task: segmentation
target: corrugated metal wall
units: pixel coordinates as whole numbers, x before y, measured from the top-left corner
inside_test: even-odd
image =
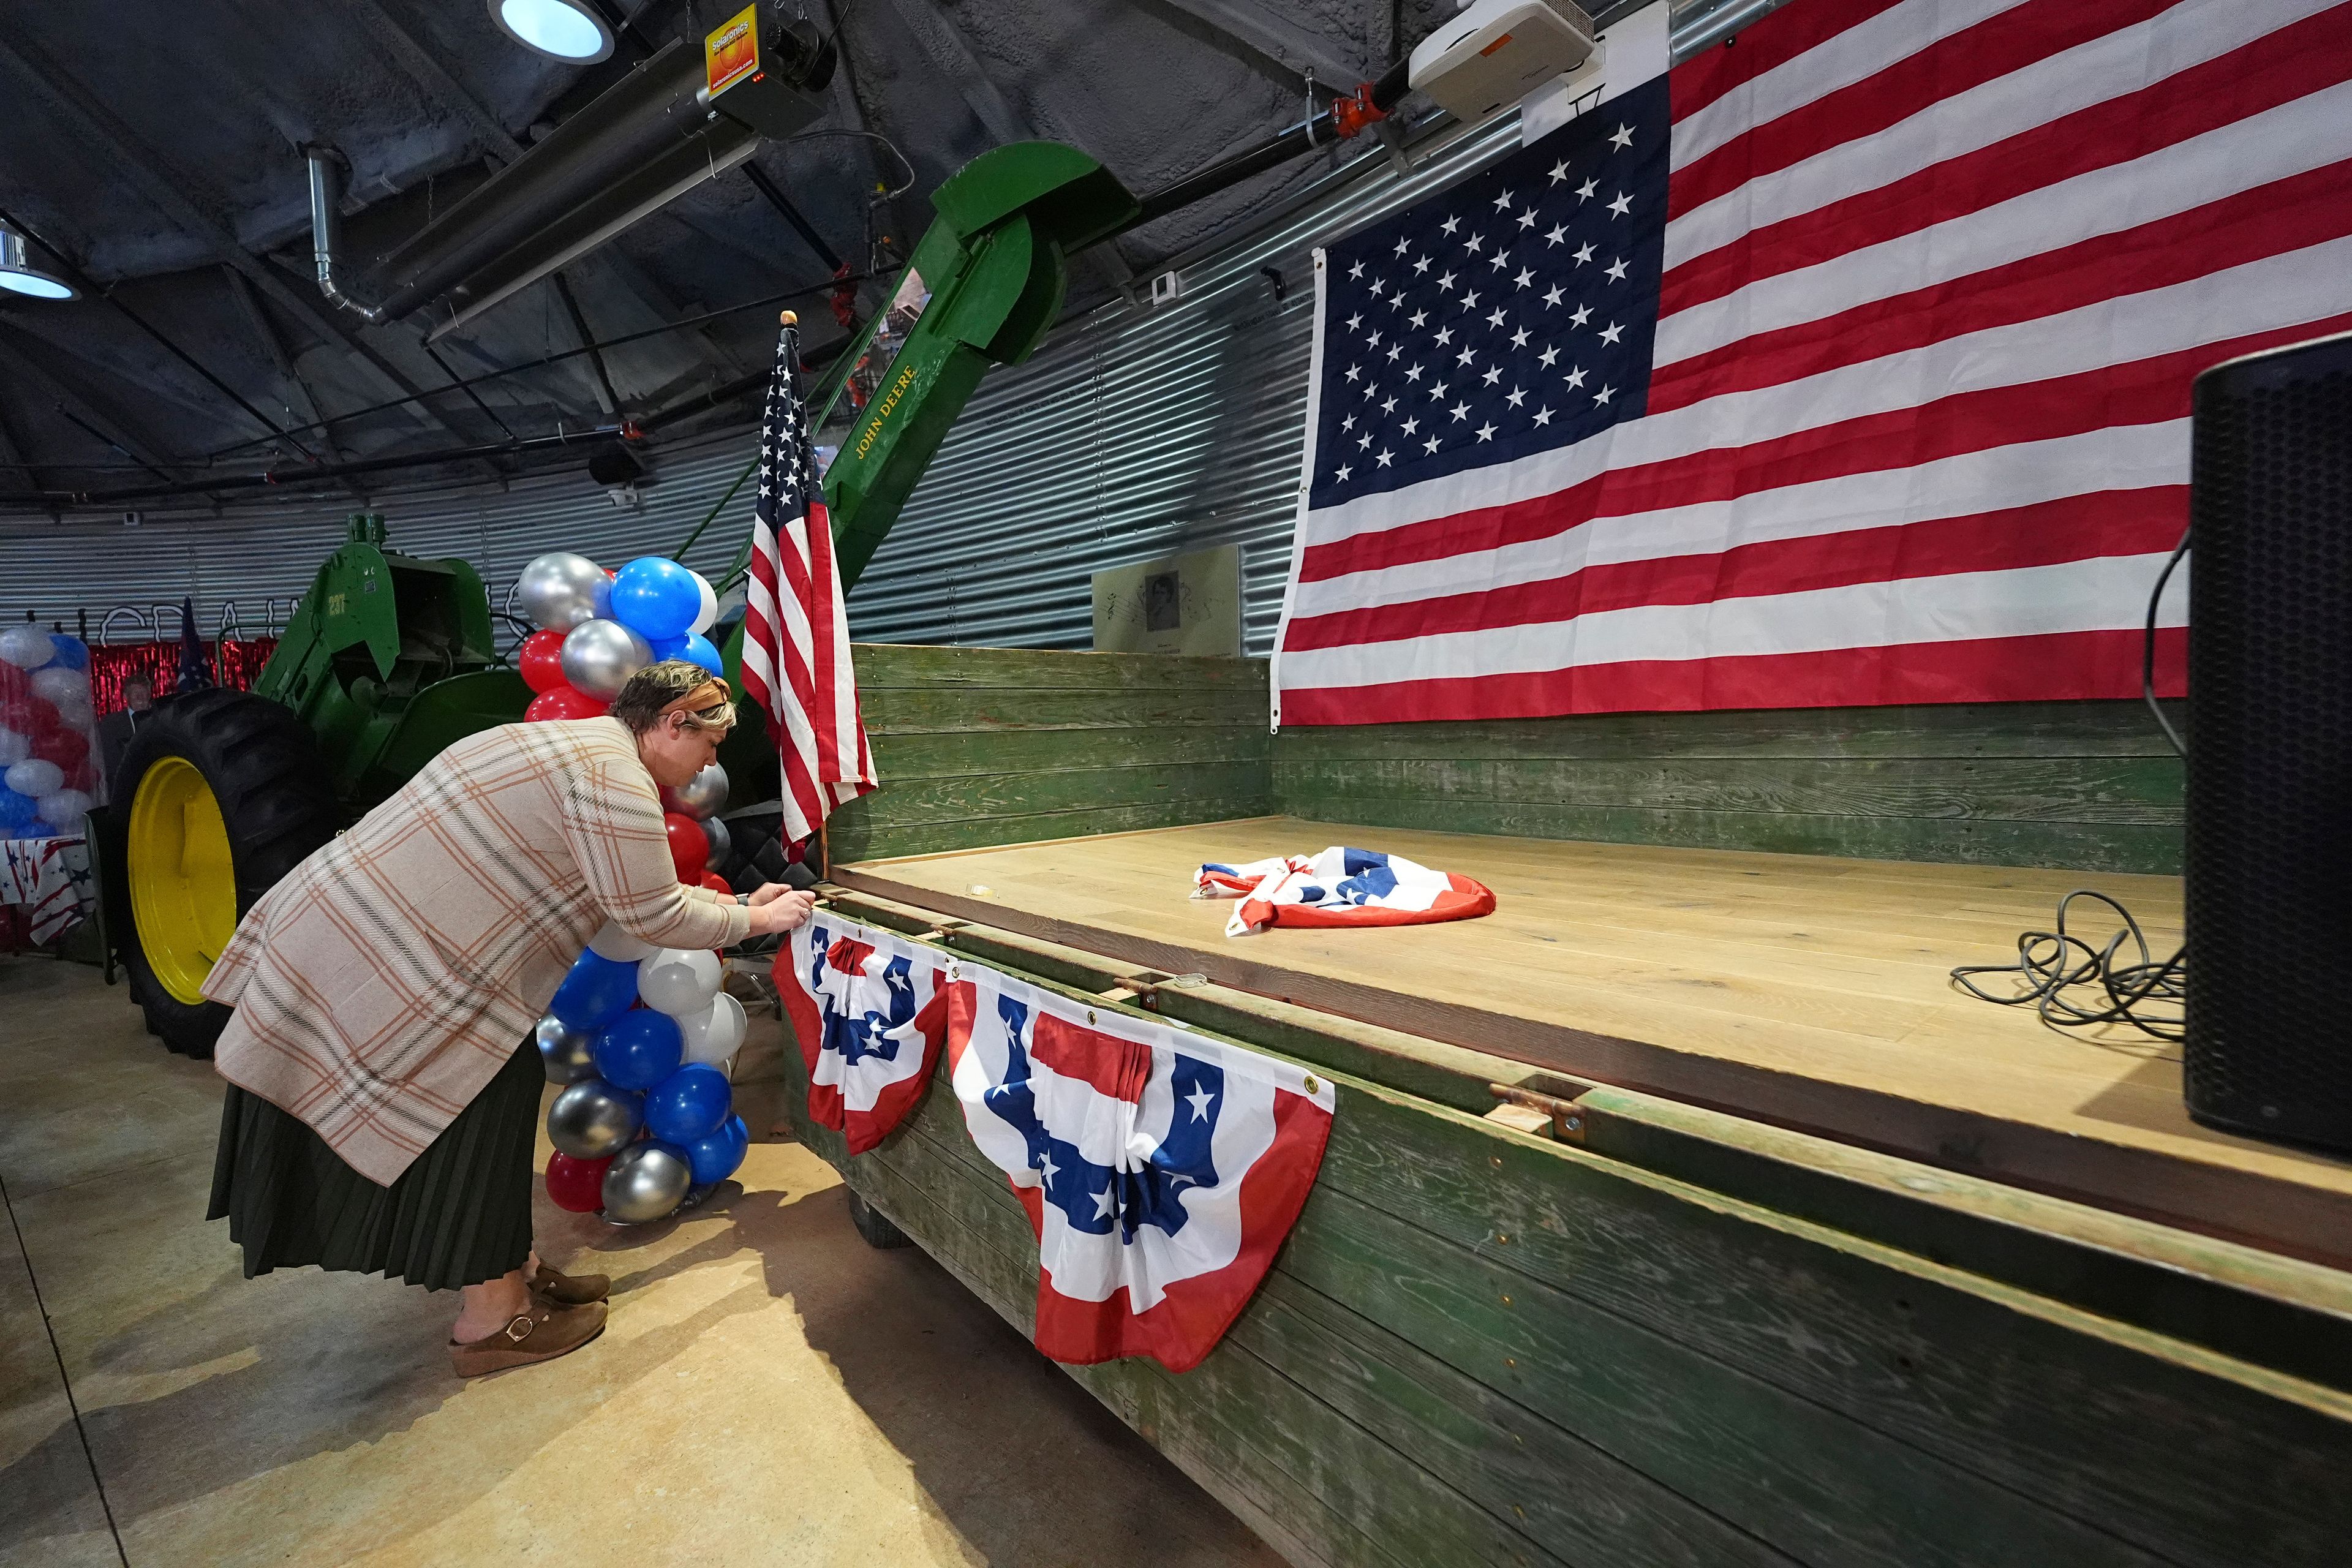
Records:
[[[992,372],[969,405],[848,601],[853,635],[861,640],[1079,647],[1091,642],[1091,574],[1105,567],[1231,542],[1242,547],[1245,651],[1262,655],[1271,644],[1288,569],[1312,331],[1311,248],[1464,175],[1517,141],[1514,113],[1465,134],[1441,135],[1416,153],[1413,173],[1401,178],[1384,156],[1368,157],[1336,173],[1289,214],[1250,238],[1180,266],[1180,299],[1157,310],[1118,306],[1058,332],[1029,363]],[[1280,300],[1267,268],[1283,279]]]
[[[164,633],[176,636],[180,595],[194,596],[202,634],[211,637],[226,613],[247,628],[257,626],[274,599],[281,619],[344,535],[346,514],[360,504],[353,500],[200,514],[149,514],[139,528],[124,528],[119,521],[10,519],[0,530],[0,625],[21,619],[26,611],[74,630],[79,611],[87,610],[93,637],[110,611],[167,606]],[[516,482],[509,489],[379,494],[373,505],[386,514],[389,543],[404,553],[434,558],[457,555],[476,564],[499,605],[523,564],[542,551],[572,548],[613,566],[636,554],[673,551],[725,491],[752,451],[753,437],[740,434],[698,450],[665,453],[639,510],[619,510],[586,475],[584,449],[579,470]],[[713,573],[728,565],[748,526],[748,508],[738,499],[743,521],[715,523],[692,553],[690,564]],[[132,618],[116,616],[113,641],[136,640]]]

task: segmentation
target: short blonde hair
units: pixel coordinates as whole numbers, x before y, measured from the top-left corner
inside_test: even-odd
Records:
[[[610,716],[619,720],[634,733],[644,733],[654,727],[666,708],[704,687],[718,684],[723,696],[715,704],[683,714],[689,728],[725,731],[736,721],[732,703],[724,698],[725,686],[700,665],[678,658],[652,663],[630,677],[610,706]]]

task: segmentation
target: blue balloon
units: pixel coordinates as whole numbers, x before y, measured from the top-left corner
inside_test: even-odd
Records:
[[[724,678],[723,660],[718,649],[708,638],[698,633],[691,633],[685,636],[654,642],[651,646],[656,660],[681,659],[697,664],[717,678]]]
[[[677,563],[663,557],[646,555],[625,564],[613,582],[611,602],[613,616],[653,643],[687,635],[700,613],[700,592],[691,573]]]
[[[603,1028],[625,1014],[637,996],[637,962],[616,962],[590,950],[584,950],[555,993],[549,1010],[571,1029],[586,1034]]]
[[[55,651],[51,662],[52,666],[78,669],[86,669],[90,662],[88,646],[78,637],[69,634],[51,634]]]
[[[0,837],[23,837],[17,830],[31,826],[39,821],[37,801],[4,785],[0,785]]]
[[[684,1064],[648,1092],[646,1103],[646,1124],[655,1137],[688,1145],[719,1130],[731,1110],[731,1089],[726,1076],[714,1067],[701,1063]]]
[[[704,1186],[729,1177],[740,1166],[748,1149],[748,1128],[740,1114],[729,1117],[716,1131],[686,1145],[693,1184]]]
[[[602,1032],[591,1050],[599,1076],[622,1088],[638,1090],[650,1089],[677,1071],[682,1058],[683,1038],[677,1022],[667,1015],[647,1008],[627,1012]]]

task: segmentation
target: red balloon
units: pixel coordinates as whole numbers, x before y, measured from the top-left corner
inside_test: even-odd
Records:
[[[699,886],[730,898],[735,896],[735,890],[726,879],[716,872],[705,871],[699,879]]]
[[[550,1155],[545,1173],[546,1189],[552,1203],[570,1213],[593,1213],[602,1208],[602,1184],[612,1157],[585,1161],[558,1151]]]
[[[608,710],[609,704],[583,694],[567,684],[543,692],[533,699],[524,713],[524,721],[541,721],[553,720],[572,720],[601,716]]]
[[[87,738],[80,732],[53,722],[48,728],[37,731],[32,738],[31,752],[36,758],[51,762],[70,773],[81,765],[90,753]]]
[[[665,813],[665,824],[674,865],[682,882],[698,883],[704,872],[709,856],[709,838],[698,822],[680,813]]]
[[[541,629],[531,634],[522,644],[518,653],[517,668],[534,693],[546,693],[567,685],[561,665],[561,652],[566,634],[553,629]]]

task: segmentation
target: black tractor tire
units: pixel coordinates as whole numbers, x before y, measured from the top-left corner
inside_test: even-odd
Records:
[[[913,1245],[911,1238],[886,1216],[869,1206],[853,1187],[846,1190],[850,1218],[858,1234],[872,1247],[884,1250],[902,1248]]]
[[[316,741],[290,710],[275,700],[246,692],[215,689],[182,696],[159,705],[126,751],[113,797],[128,810],[149,771],[165,759],[180,758],[199,772],[218,806],[228,843],[238,918],[307,857],[335,836],[341,819]],[[134,997],[140,1001],[149,1030],[177,1054],[208,1058],[231,1011],[216,1002],[182,1000],[158,977],[139,931],[134,897],[125,957]],[[138,881],[140,844],[132,834],[128,871]]]

